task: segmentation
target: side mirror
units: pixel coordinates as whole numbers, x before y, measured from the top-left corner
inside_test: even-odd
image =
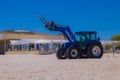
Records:
[[[100,41],[100,37],[98,37],[98,41]]]

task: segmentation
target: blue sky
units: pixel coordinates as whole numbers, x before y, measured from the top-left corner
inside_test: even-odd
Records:
[[[89,31],[93,30],[97,31],[102,40],[109,40],[113,35],[120,34],[120,1],[118,0],[0,0],[0,31],[8,29],[12,30],[21,29],[25,29],[31,31],[38,32],[51,33],[53,34],[53,32],[48,31],[44,26],[39,20],[37,16],[39,14],[43,16],[48,20],[54,20],[56,23],[61,24],[69,25],[71,29],[73,32],[82,31]],[[59,32],[54,32],[54,33],[58,33]]]

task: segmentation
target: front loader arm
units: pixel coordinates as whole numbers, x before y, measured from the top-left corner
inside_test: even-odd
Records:
[[[51,31],[58,31],[62,32],[69,42],[76,42],[76,40],[72,32],[69,27],[70,26],[67,26],[55,24],[54,23],[53,21],[45,22],[47,21],[43,19],[45,18],[39,17],[40,19],[44,24],[47,29]]]

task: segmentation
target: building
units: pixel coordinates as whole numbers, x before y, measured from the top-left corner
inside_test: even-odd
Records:
[[[65,40],[63,36],[64,35],[58,35],[42,34],[38,33],[26,32],[1,32],[0,35],[0,44],[1,44],[0,48],[1,46],[0,51],[1,51],[0,54],[39,54],[48,53],[55,52],[59,47],[60,49],[60,47],[63,42],[65,42]]]
[[[9,43],[9,40],[3,39],[5,40],[1,39],[0,40],[0,54],[4,54],[6,52],[4,51],[8,51],[6,49],[6,45],[10,44]]]

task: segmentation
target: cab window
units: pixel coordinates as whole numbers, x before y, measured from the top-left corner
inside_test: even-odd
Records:
[[[92,33],[90,36],[91,40],[96,40],[96,35]]]

